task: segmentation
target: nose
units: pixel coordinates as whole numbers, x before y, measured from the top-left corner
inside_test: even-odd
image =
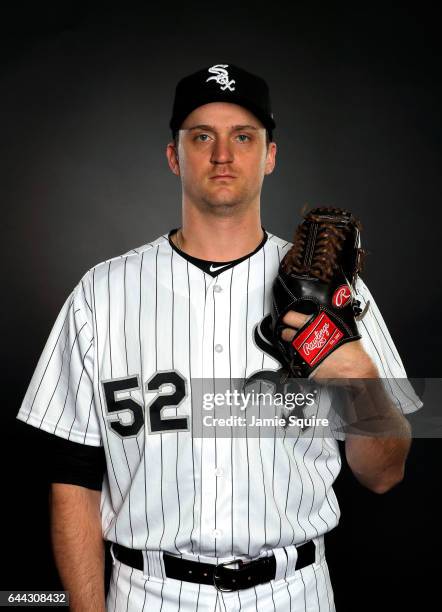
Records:
[[[230,143],[229,139],[220,137],[215,140],[212,151],[211,160],[212,164],[222,164],[231,163],[233,160],[233,154]]]

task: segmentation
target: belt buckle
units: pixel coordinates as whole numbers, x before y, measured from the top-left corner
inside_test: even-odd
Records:
[[[218,564],[215,567],[213,574],[213,580],[215,588],[219,591],[224,592],[232,592],[239,589],[231,588],[224,588],[216,582],[221,579],[217,573],[219,568],[220,568],[235,564],[239,564],[240,567],[237,569],[240,569],[244,563],[242,559],[237,559],[239,560],[235,560]]]

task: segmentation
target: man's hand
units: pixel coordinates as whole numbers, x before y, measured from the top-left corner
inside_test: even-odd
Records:
[[[346,458],[349,466],[355,476],[364,486],[377,493],[384,493],[403,480],[406,459],[411,445],[411,430],[408,422],[393,405],[383,389],[382,383],[376,384],[375,380],[371,382],[365,379],[378,379],[377,368],[358,340],[342,345],[330,354],[318,367],[311,376],[319,382],[322,379],[330,379],[337,383],[342,379],[342,386],[347,388],[350,399],[348,409],[359,416],[355,424],[356,429],[364,424],[365,417],[373,434],[358,435],[347,432],[345,446]],[[288,342],[292,341],[297,332],[307,321],[310,317],[294,311],[289,311],[281,320],[289,326],[282,331],[282,338]],[[353,420],[347,415],[345,421],[350,424]],[[386,430],[393,432],[390,436],[383,435]]]
[[[360,340],[347,343],[334,350],[317,368],[311,376],[315,379],[356,378],[361,379],[374,378],[378,377],[377,368],[369,356],[365,351]],[[307,321],[311,317],[294,311],[289,311],[281,320],[289,326],[283,330],[281,335],[282,339],[288,342],[292,341],[297,332]]]

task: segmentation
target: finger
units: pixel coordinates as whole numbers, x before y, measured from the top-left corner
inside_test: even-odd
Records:
[[[285,328],[281,333],[281,337],[284,341],[291,342],[295,336],[297,331],[289,328]]]
[[[307,315],[302,314],[292,310],[287,312],[285,316],[282,319],[283,322],[293,327],[298,328],[302,327],[307,321],[310,317]]]

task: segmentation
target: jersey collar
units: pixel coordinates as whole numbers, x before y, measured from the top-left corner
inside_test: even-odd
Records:
[[[264,227],[261,226],[264,233],[261,243],[251,252],[237,259],[226,262],[219,262],[211,260],[206,260],[194,257],[186,253],[180,249],[172,242],[171,237],[179,228],[171,229],[168,234],[168,240],[171,247],[176,252],[182,257],[208,274],[214,277],[238,264],[256,254],[264,245],[268,239],[268,235]]]

